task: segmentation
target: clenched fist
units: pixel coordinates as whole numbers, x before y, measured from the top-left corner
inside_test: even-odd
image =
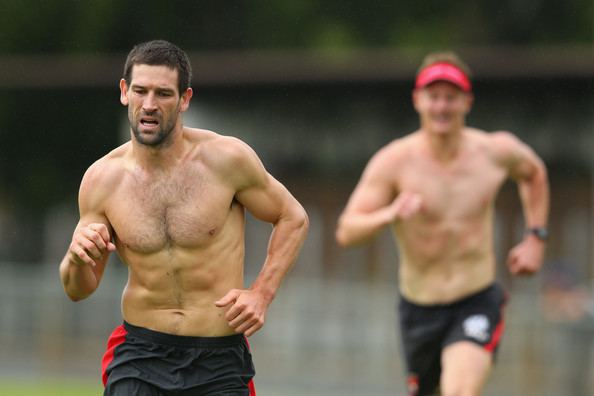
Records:
[[[75,231],[69,249],[69,260],[79,265],[86,265],[96,266],[96,260],[101,259],[106,253],[115,251],[116,247],[111,241],[109,231],[106,225],[101,223],[92,223],[86,226],[78,227]]]

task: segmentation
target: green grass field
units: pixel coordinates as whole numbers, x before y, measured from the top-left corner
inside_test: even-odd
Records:
[[[0,395],[5,396],[97,396],[102,394],[103,390],[102,386],[94,381],[83,381],[69,380],[65,381],[53,380],[8,380],[4,379],[0,381]]]

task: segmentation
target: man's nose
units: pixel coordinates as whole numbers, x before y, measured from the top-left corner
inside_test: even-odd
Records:
[[[435,106],[438,110],[442,110],[447,109],[448,105],[448,100],[444,98],[440,98],[435,101]]]
[[[143,110],[148,112],[152,112],[156,110],[157,108],[155,97],[156,96],[152,93],[148,93],[145,97],[145,98],[143,102]]]

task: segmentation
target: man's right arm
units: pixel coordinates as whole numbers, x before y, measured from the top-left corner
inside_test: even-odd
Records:
[[[416,213],[420,209],[422,201],[418,194],[407,192],[402,192],[387,206],[382,206],[377,209],[368,211],[364,209],[357,210],[355,204],[351,209],[347,208],[340,216],[336,233],[336,239],[339,244],[344,247],[358,245],[367,242],[378,234],[385,226],[390,224],[397,220],[403,220],[407,219]],[[362,202],[371,202],[373,198],[365,200],[365,194],[372,194],[374,190],[367,188],[364,194],[359,194],[355,191],[353,196],[357,195],[355,199],[360,198]]]
[[[87,297],[97,289],[103,274],[110,252],[115,250],[115,246],[111,241],[111,228],[106,218],[103,214],[103,204],[105,197],[101,192],[97,178],[99,173],[92,166],[85,175],[81,184],[79,195],[79,203],[80,219],[76,227],[67,252],[60,264],[59,271],[62,284],[66,293],[71,300],[78,301]]]
[[[420,197],[416,194],[408,192],[402,192],[398,194],[394,179],[394,168],[392,159],[387,156],[385,150],[374,157],[368,164],[345,209],[339,218],[336,234],[336,240],[342,246],[351,246],[361,244],[366,242],[375,236],[387,225],[398,219],[405,219],[411,216],[419,210],[421,203]]]
[[[110,240],[108,228],[104,223],[91,223],[86,225],[81,221],[77,226],[73,235],[72,241],[67,252],[60,265],[60,276],[65,291],[69,298],[74,301],[78,301],[87,297],[96,290],[100,282],[110,252],[115,250],[115,246]]]

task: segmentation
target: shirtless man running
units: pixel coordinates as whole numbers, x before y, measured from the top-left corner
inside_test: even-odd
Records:
[[[80,218],[68,250],[60,266],[60,276],[66,293],[74,302],[86,298],[99,286],[110,252],[116,251],[128,268],[129,276],[122,298],[123,324],[112,333],[103,361],[103,377],[106,395],[201,395],[255,395],[252,379],[254,371],[246,339],[263,326],[267,310],[285,276],[296,259],[307,232],[308,220],[305,211],[288,190],[268,173],[253,150],[238,139],[183,126],[182,115],[188,108],[192,95],[190,62],[185,52],[167,41],[157,40],[135,46],[128,55],[120,84],[122,105],[127,106],[132,139],[89,166],[82,180],[79,193]],[[243,287],[245,209],[259,219],[273,225],[266,259],[258,276],[249,288]]]
[[[383,147],[371,159],[340,218],[336,234],[337,240],[343,246],[360,244],[372,238],[387,225],[391,228],[399,250],[400,325],[408,373],[409,395],[431,395],[440,387],[442,395],[479,395],[487,378],[503,328],[502,307],[505,300],[504,292],[495,280],[496,264],[493,243],[494,200],[503,182],[509,177],[517,183],[526,225],[525,238],[508,254],[507,263],[512,275],[532,274],[540,269],[544,255],[549,201],[547,173],[542,161],[530,148],[508,132],[489,133],[465,125],[465,116],[470,111],[473,98],[468,68],[454,53],[429,54],[419,69],[413,94],[413,104],[420,117],[420,129]]]

